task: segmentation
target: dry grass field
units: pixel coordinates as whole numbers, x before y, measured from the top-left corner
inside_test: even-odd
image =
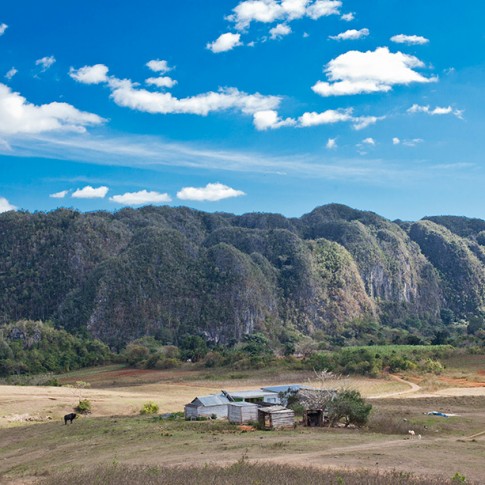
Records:
[[[243,457],[249,463],[265,464],[269,467],[286,465],[311,467],[316,470],[345,468],[349,470],[363,469],[385,472],[393,470],[449,479],[459,473],[478,483],[485,483],[483,460],[485,451],[485,387],[441,386],[435,391],[421,387],[418,381],[410,384],[394,376],[383,379],[344,379],[328,384],[330,388],[340,386],[359,388],[375,406],[367,429],[311,429],[298,426],[294,430],[265,432],[242,430],[223,421],[192,422],[163,420],[149,416],[139,416],[143,402],[153,401],[160,405],[160,413],[179,411],[194,397],[226,389],[249,389],[268,384],[308,382],[315,376],[310,373],[292,373],[276,376],[263,370],[251,373],[208,375],[206,371],[182,369],[167,371],[141,371],[113,367],[92,369],[63,376],[63,383],[90,382],[90,388],[1,386],[0,391],[0,482],[16,484],[58,480],[62,484],[62,476],[105,465],[162,467],[232,465]],[[92,415],[84,416],[65,427],[61,417],[72,409],[80,397],[90,399],[93,409]],[[456,413],[457,417],[445,418],[423,414],[432,410]],[[465,372],[480,375],[482,361],[474,361]],[[417,432],[413,440],[408,433],[409,428]]]

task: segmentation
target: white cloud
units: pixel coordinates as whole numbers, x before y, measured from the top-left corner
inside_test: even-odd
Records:
[[[237,30],[244,30],[248,28],[252,22],[271,23],[278,21],[288,22],[297,19],[308,17],[314,20],[326,16],[339,14],[339,10],[342,4],[341,0],[246,0],[241,2],[233,9],[233,13],[226,18],[234,23]]]
[[[193,114],[205,116],[212,112],[235,109],[247,114],[253,114],[258,111],[276,108],[280,103],[280,98],[275,96],[265,96],[258,93],[254,94],[248,94],[240,91],[235,88],[228,88],[222,89],[217,92],[209,92],[186,98],[176,98],[171,93],[152,92],[142,89],[138,89],[130,80],[123,80],[111,79],[109,84],[112,90],[111,96],[117,105],[145,112],[156,114]]]
[[[219,53],[229,51],[238,46],[242,46],[242,42],[240,41],[241,35],[238,33],[236,34],[228,32],[221,35],[213,42],[206,45],[206,48],[210,50],[214,53]]]
[[[330,138],[327,140],[326,147],[327,149],[332,150],[336,149],[337,147],[336,139],[334,138]]]
[[[79,82],[86,84],[98,84],[103,82],[107,82],[108,78],[107,74],[108,72],[108,67],[102,64],[97,64],[92,66],[85,66],[79,69],[75,69],[71,66],[69,73],[70,77]]]
[[[44,72],[50,68],[56,61],[56,60],[54,56],[47,56],[42,58],[35,61],[35,65],[40,66],[41,66],[42,72]]]
[[[393,137],[392,141],[393,145],[397,145],[401,143],[401,140],[397,137]]]
[[[17,208],[11,204],[9,202],[6,198],[2,197],[0,197],[0,213],[1,213],[9,211],[16,210]]]
[[[72,195],[72,198],[87,199],[104,198],[108,192],[109,188],[105,186],[101,186],[97,188],[90,186],[85,186],[84,188],[75,190]]]
[[[397,43],[411,45],[421,45],[425,44],[429,42],[429,39],[426,38],[422,36],[413,35],[409,35],[399,34],[400,35],[395,35],[390,38],[391,41]]]
[[[286,24],[279,24],[274,27],[274,28],[270,29],[269,34],[270,32],[270,38],[273,40],[279,39],[290,34],[292,31],[290,27]]]
[[[61,199],[66,197],[66,196],[69,192],[69,190],[65,190],[55,193],[49,195],[50,198]]]
[[[8,25],[4,23],[1,23],[0,26],[0,36],[2,36],[6,31],[8,27]]]
[[[124,194],[120,195],[116,195],[112,196],[109,200],[123,205],[127,205],[131,206],[140,205],[160,203],[169,202],[173,199],[166,193],[161,193],[154,191],[141,190],[137,192],[128,192]]]
[[[322,113],[310,112],[305,113],[298,119],[300,127],[307,127],[325,124],[333,124],[339,122],[351,122],[356,130],[359,130],[365,128],[383,118],[372,116],[363,116],[357,117],[353,115],[353,108],[346,108],[348,109],[328,110]]]
[[[165,60],[161,60],[157,59],[155,60],[151,60],[145,64],[147,67],[154,72],[161,73],[159,74],[164,74],[174,69],[174,68],[169,66],[167,61]]]
[[[365,28],[359,30],[353,29],[348,30],[339,34],[335,36],[329,36],[330,39],[337,40],[356,40],[360,39],[369,35],[369,29]]]
[[[341,15],[341,17],[340,18],[345,21],[349,22],[355,19],[355,17],[354,13],[350,12],[349,13]]]
[[[203,201],[216,201],[246,195],[244,192],[240,191],[219,183],[210,183],[203,187],[198,188],[194,187],[187,187],[183,188],[177,193],[177,197],[182,200]]]
[[[353,50],[345,53],[330,61],[324,68],[329,82],[318,81],[312,88],[314,92],[323,96],[351,95],[364,93],[387,92],[391,90],[394,85],[407,85],[413,83],[428,83],[438,81],[435,77],[427,78],[413,69],[424,67],[424,63],[416,57],[399,52],[391,53],[387,47],[382,47],[372,51],[361,52]]]
[[[363,145],[364,144],[372,146],[375,146],[376,144],[375,140],[371,137],[369,137],[362,140]]]
[[[177,84],[177,81],[168,76],[163,76],[159,77],[156,78],[152,77],[151,77],[145,80],[145,81],[148,85],[152,85],[156,86],[160,88],[171,88]]]
[[[424,140],[420,138],[416,138],[414,139],[405,140],[401,143],[405,146],[412,147],[414,147],[424,142]]]
[[[281,119],[276,111],[272,110],[265,110],[254,113],[254,117],[253,121],[255,126],[257,130],[262,131],[279,128],[285,126],[291,126],[296,124],[296,120],[289,118],[285,119]]]
[[[414,104],[406,111],[409,113],[425,113],[432,116],[439,115],[446,115],[451,114],[462,120],[463,110],[454,109],[450,106],[444,107],[436,107],[431,109],[429,105],[421,106],[423,105]]]
[[[22,134],[31,134],[52,131],[65,131],[86,132],[86,126],[102,124],[105,120],[97,115],[92,113],[80,111],[71,105],[66,103],[54,102],[38,106],[30,103],[18,93],[14,92],[7,86],[0,83],[0,133],[9,135]]]
[[[13,67],[5,74],[5,78],[9,80],[11,80],[18,72],[18,70],[14,67]]]

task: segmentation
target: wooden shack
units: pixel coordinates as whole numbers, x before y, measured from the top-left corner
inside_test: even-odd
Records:
[[[251,421],[257,422],[258,418],[258,405],[252,403],[244,402],[232,402],[228,404],[228,418],[229,422],[239,424],[247,423]]]
[[[325,410],[319,409],[310,409],[304,411],[303,421],[303,425],[307,427],[321,427],[325,425],[328,421],[327,416],[324,411]]]
[[[185,405],[184,410],[185,419],[189,420],[198,418],[199,417],[209,417],[226,418],[228,414],[228,407],[229,401],[227,397],[221,394],[222,395],[213,395],[197,397],[189,404]]]
[[[293,428],[295,425],[295,419],[294,411],[281,406],[262,407],[258,409],[258,421],[260,429],[266,430],[288,428]]]

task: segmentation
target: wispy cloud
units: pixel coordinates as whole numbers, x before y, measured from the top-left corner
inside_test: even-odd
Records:
[[[428,105],[413,104],[406,112],[414,114],[417,113],[424,113],[432,116],[453,115],[460,119],[464,118],[463,117],[463,110],[456,109],[451,106],[441,107],[438,106],[434,108],[432,108]]]
[[[0,36],[2,36],[6,31],[8,27],[8,25],[4,23],[1,23],[0,26]]]
[[[44,72],[48,70],[56,61],[55,57],[53,56],[46,56],[37,60],[36,59],[35,65],[39,66],[41,67],[41,71]]]
[[[62,191],[50,194],[49,196],[50,198],[61,199],[66,197],[66,196],[69,192],[69,190],[64,190]]]
[[[331,36],[328,37],[331,39],[340,41],[341,40],[357,40],[368,36],[370,32],[368,28],[364,28],[359,30],[353,29],[348,30],[337,35]]]
[[[13,67],[5,74],[5,78],[9,80],[11,80],[18,72],[18,70],[14,67]]]

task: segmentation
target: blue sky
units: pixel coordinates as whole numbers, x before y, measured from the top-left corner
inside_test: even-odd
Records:
[[[117,1],[5,0],[0,9],[0,209],[50,210],[62,206],[82,210],[111,210],[151,203],[188,206],[207,211],[248,212],[277,212],[296,217],[322,204],[336,202],[377,212],[391,219],[418,219],[426,215],[453,214],[485,218],[484,112],[485,36],[482,24],[485,4],[478,0],[470,2],[406,0],[241,0]]]

